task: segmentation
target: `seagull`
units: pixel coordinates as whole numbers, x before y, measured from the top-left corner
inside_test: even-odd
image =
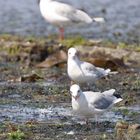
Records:
[[[91,18],[88,14],[81,10],[77,9],[70,5],[65,3],[60,2],[53,0],[39,0],[39,5],[41,13],[45,20],[57,27],[59,28],[60,35],[60,39],[63,40],[64,38],[64,29],[65,27],[77,24],[89,24],[95,21],[96,22],[104,22],[104,18],[100,17]]]
[[[115,89],[111,89],[103,92],[98,92],[86,91],[84,92],[81,90],[79,85],[78,85],[75,84],[70,87],[70,91],[72,98],[72,106],[74,113],[78,115],[86,118],[87,119],[94,117],[94,116],[97,117],[97,115],[100,115],[105,112],[109,109],[115,104],[123,100],[120,95],[115,93]]]
[[[90,63],[84,61],[80,61],[78,57],[78,52],[76,48],[70,48],[68,51],[67,69],[68,76],[69,76],[71,80],[75,82],[77,84],[85,84],[85,83],[89,84],[93,83],[97,80],[103,77],[108,75],[109,74],[111,70],[110,69],[106,69],[106,70],[102,68],[98,67],[96,67]]]

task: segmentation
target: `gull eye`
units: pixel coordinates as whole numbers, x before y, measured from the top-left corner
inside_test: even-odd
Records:
[[[80,90],[76,91],[79,93],[80,93]]]

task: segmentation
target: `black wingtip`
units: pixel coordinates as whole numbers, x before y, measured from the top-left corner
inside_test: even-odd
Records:
[[[120,94],[114,93],[113,95],[117,98],[122,98]]]

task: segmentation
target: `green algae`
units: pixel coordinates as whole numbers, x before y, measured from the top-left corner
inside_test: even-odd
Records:
[[[18,130],[10,132],[9,134],[8,132],[8,140],[24,140],[25,139],[25,135],[19,128]]]
[[[76,37],[67,38],[62,41],[61,43],[68,48],[73,47],[79,45],[89,45],[90,47],[91,44],[88,40],[80,36],[76,36]]]

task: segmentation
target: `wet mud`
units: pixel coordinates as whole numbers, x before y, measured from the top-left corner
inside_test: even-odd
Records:
[[[32,140],[65,139],[69,140],[76,139],[83,139],[92,140],[105,139],[109,140],[113,139],[125,139],[129,138],[138,140],[140,137],[139,133],[140,111],[140,80],[139,65],[135,65],[133,60],[128,66],[128,61],[124,61],[124,64],[128,67],[122,67],[119,65],[115,70],[117,73],[112,74],[107,77],[100,80],[94,85],[90,87],[93,91],[103,91],[114,87],[118,93],[123,97],[123,101],[102,115],[97,120],[93,117],[87,126],[84,120],[73,114],[71,106],[71,99],[69,91],[70,81],[66,72],[66,60],[58,63],[49,67],[41,68],[37,66],[51,56],[55,57],[55,52],[62,50],[66,53],[68,48],[62,44],[49,42],[40,40],[40,42],[32,39],[26,38],[20,40],[16,38],[12,42],[15,42],[13,46],[9,37],[1,37],[1,46],[0,63],[0,139],[3,140],[7,139],[18,140]],[[80,46],[79,48],[82,54],[88,58],[92,55],[87,53]],[[41,50],[46,50],[46,58],[40,57],[44,51]],[[139,51],[135,48],[133,52],[139,53]],[[36,47],[36,52],[32,51],[35,45]],[[99,43],[98,45],[100,49],[103,44]],[[126,48],[121,48],[123,53]],[[95,47],[90,45],[90,49]],[[128,47],[127,50],[132,49]],[[96,59],[98,54],[96,53]],[[39,57],[40,59],[34,59]],[[33,57],[34,61],[32,61]]]

